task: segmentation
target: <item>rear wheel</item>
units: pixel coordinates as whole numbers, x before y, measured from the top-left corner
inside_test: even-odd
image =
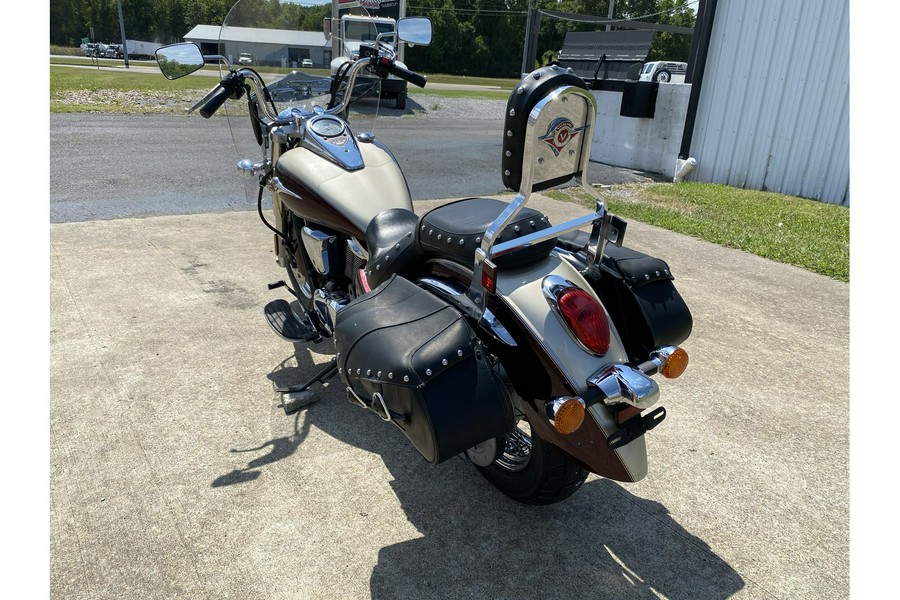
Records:
[[[497,458],[487,466],[476,466],[485,478],[503,493],[513,499],[527,504],[542,505],[552,504],[566,499],[581,487],[588,475],[588,471],[572,461],[557,449],[548,444],[533,432],[527,419],[523,418],[512,432],[497,441]]]

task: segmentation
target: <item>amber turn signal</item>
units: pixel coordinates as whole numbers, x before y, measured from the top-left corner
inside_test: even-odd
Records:
[[[679,377],[686,369],[688,365],[689,359],[687,352],[683,348],[678,348],[663,359],[665,360],[659,369],[660,374],[666,378],[673,379]]]
[[[556,431],[561,434],[566,435],[573,433],[578,430],[584,421],[585,413],[585,405],[582,399],[575,397],[561,397],[548,402],[546,406],[547,414],[553,424]]]

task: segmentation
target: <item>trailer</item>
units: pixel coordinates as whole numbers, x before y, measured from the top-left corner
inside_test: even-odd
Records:
[[[134,40],[126,40],[126,48],[129,59],[138,60],[155,60],[155,56],[156,50],[163,46],[163,44],[153,42]]]

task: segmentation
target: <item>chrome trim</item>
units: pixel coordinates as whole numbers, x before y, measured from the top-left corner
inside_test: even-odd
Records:
[[[305,128],[305,135],[302,141],[302,146],[349,171],[359,170],[365,167],[362,155],[355,139],[346,122],[337,115],[324,114],[315,116],[307,120]],[[315,131],[314,126],[320,120],[338,120],[343,128],[341,134],[326,138]]]
[[[626,365],[609,365],[602,369],[589,378],[587,383],[597,388],[604,394],[603,403],[608,406],[624,403],[642,410],[650,407],[658,401],[659,395],[659,386],[655,381],[639,370]]]
[[[350,251],[354,255],[364,261],[368,261],[369,257],[368,253],[359,243],[355,238],[352,237],[347,240],[347,244]]]
[[[485,308],[480,321],[479,325],[495,338],[498,341],[509,347],[516,347],[517,343],[506,328],[489,309]]]
[[[287,188],[280,180],[281,179],[276,176],[271,179],[271,184],[276,191],[286,194],[298,200],[303,201],[304,199],[303,197]]]
[[[593,224],[591,240],[597,239],[597,243],[590,254],[591,260],[599,260],[603,250],[603,234],[608,218],[604,203],[595,189],[587,183],[585,176],[590,162],[590,148],[597,115],[597,101],[590,92],[574,86],[562,86],[541,99],[529,113],[525,135],[522,179],[516,197],[488,228],[483,237],[481,245],[475,252],[474,275],[468,295],[481,311],[485,309],[485,291],[482,285],[483,263],[495,256],[500,256],[524,247],[550,239],[564,233]],[[572,162],[578,162],[571,172],[582,174],[575,179],[588,193],[598,201],[595,213],[513,240],[493,246],[497,237],[528,201],[534,186],[536,165],[535,157],[540,140],[546,133],[537,128],[545,126],[540,114],[547,105],[558,100],[564,102],[577,97],[585,102],[584,111],[579,117],[583,122],[583,127],[579,129],[580,147],[571,149]],[[550,173],[542,181],[551,180],[556,173]],[[548,117],[558,117],[558,114],[552,115],[548,113]]]
[[[362,407],[368,409],[369,407],[356,393],[350,386],[347,386],[348,399]]]
[[[334,334],[337,313],[347,305],[350,301],[349,296],[341,296],[327,292],[320,288],[315,291],[313,299],[315,312],[318,317],[318,322],[322,326],[316,329],[326,332],[329,337]]]
[[[329,275],[336,264],[335,247],[336,236],[304,226],[301,231],[301,236],[305,249],[315,269],[322,275]]]
[[[651,351],[650,356],[650,361],[654,363],[659,367],[662,367],[666,360],[680,348],[676,346],[662,346]]]
[[[566,402],[573,399],[578,401],[584,409],[585,403],[583,399],[579,397],[567,396],[562,396],[550,400],[545,403],[545,411],[547,416],[551,423],[555,426],[555,418],[558,411],[562,406]]]
[[[383,397],[378,391],[373,394],[373,401],[372,406],[374,411],[383,421],[387,422],[391,422],[393,419]],[[383,414],[377,410],[379,403],[382,410],[383,410]],[[377,400],[378,404],[375,404]]]
[[[485,308],[481,315],[479,322],[479,326],[489,334],[497,341],[509,347],[516,347],[517,343],[508,330],[496,317],[489,309]],[[461,286],[457,287],[449,282],[435,278],[429,277],[421,277],[416,279],[417,283],[425,285],[429,287],[448,298],[461,296],[465,293],[465,289]]]

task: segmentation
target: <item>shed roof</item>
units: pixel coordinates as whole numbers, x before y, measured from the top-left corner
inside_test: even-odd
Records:
[[[320,47],[326,45],[324,33],[313,31],[304,31],[258,28],[228,27],[225,31],[224,41],[252,43],[278,44],[288,46],[297,46]],[[209,42],[219,42],[222,30],[220,26],[200,24],[196,26],[185,35],[184,39],[188,41]]]

